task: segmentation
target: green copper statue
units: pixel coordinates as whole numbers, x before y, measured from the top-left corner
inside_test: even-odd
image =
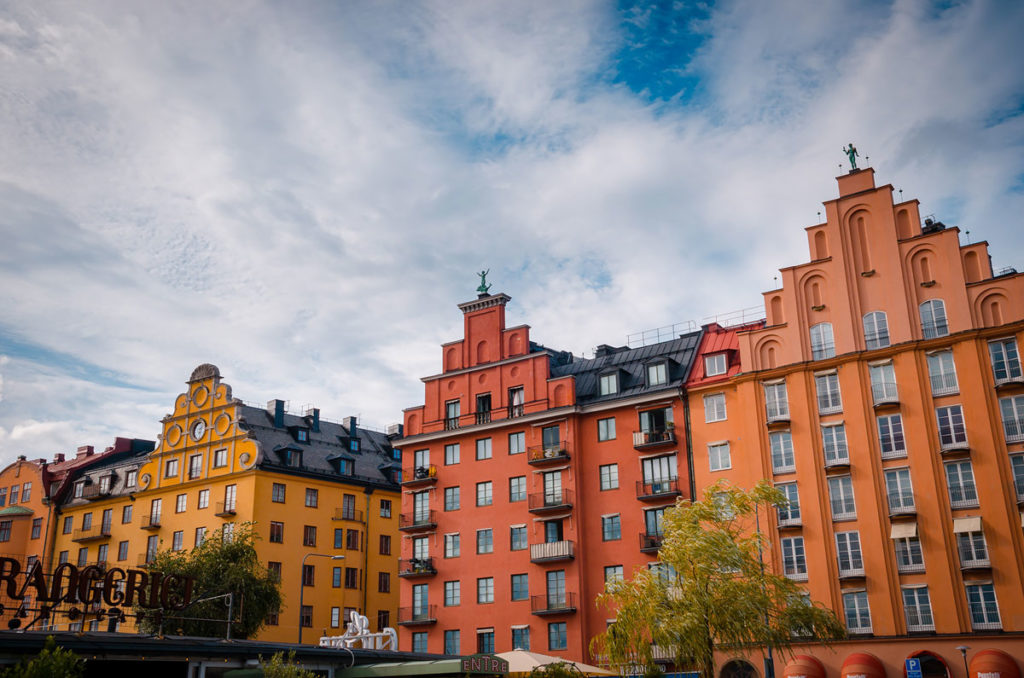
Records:
[[[857,151],[852,142],[851,142],[848,147],[844,147],[843,151],[848,157],[849,161],[851,165],[851,170],[857,170],[856,159],[859,155]]]
[[[482,295],[488,294],[490,289],[491,285],[486,283],[486,277],[489,273],[489,269],[484,271],[478,272],[477,275],[480,276],[481,282],[479,286],[476,291]]]

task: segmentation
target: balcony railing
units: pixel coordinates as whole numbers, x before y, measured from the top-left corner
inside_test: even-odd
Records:
[[[869,635],[873,633],[872,625],[868,624],[869,625],[865,625],[854,627],[847,627],[847,631],[849,635],[853,636],[860,635]]]
[[[882,450],[880,457],[884,460],[907,458],[907,452],[905,448],[896,448],[888,450]]]
[[[839,570],[839,579],[852,579],[863,578],[865,575],[865,569],[862,567],[850,567]]]
[[[969,444],[965,435],[954,437],[944,435],[940,430],[940,444],[941,452],[945,453],[950,452],[969,451]]]
[[[448,431],[452,430],[456,430],[460,428],[460,419],[459,415],[454,417],[446,417],[444,420],[444,430]]]
[[[490,423],[492,419],[491,416],[491,410],[485,411],[479,411],[475,413],[475,424],[483,424]]]
[[[436,513],[435,509],[434,510],[424,511],[400,514],[399,519],[399,529],[406,531],[422,530],[436,528],[437,524]]]
[[[151,515],[146,515],[142,516],[142,520],[140,526],[142,529],[151,530],[159,529],[161,525],[161,514],[153,514]]]
[[[573,492],[570,490],[563,489],[556,492],[547,491],[529,494],[528,499],[529,511],[537,513],[552,510],[563,509],[572,507],[574,498]]]
[[[897,571],[901,574],[908,574],[924,572],[926,571],[924,563],[905,563],[897,562]]]
[[[991,568],[990,558],[972,558],[970,559],[961,559],[960,564],[960,570],[985,570]]]
[[[437,571],[433,563],[433,558],[415,558],[406,560],[399,560],[399,567],[398,576],[407,578],[424,577],[436,575]]]
[[[787,423],[791,420],[788,408],[788,403],[768,403],[766,407],[766,421],[769,425],[774,424]]]
[[[889,514],[891,517],[904,516],[912,516],[917,514],[915,502],[912,495],[907,497],[889,499]]]
[[[428,605],[430,606],[408,607],[401,607],[398,611],[398,625],[420,625],[433,624],[437,622],[436,613],[436,605]]]
[[[794,581],[808,581],[808,575],[806,571],[800,572],[793,571],[795,572],[787,572],[784,576]]]
[[[851,520],[856,519],[856,514],[855,510],[838,510],[833,509],[832,514],[832,521],[840,521]]]
[[[636,481],[636,488],[637,498],[642,500],[659,499],[667,498],[681,495],[680,483],[678,478],[670,478],[662,480],[642,481]]]
[[[361,523],[363,522],[363,511],[344,507],[336,507],[332,519],[336,521],[346,520]]]
[[[970,497],[962,496],[958,498],[951,499],[950,504],[951,508],[954,509],[975,508],[979,506],[979,502],[977,497]]]
[[[83,486],[82,498],[89,500],[98,500],[106,498],[111,495],[111,489],[108,483],[107,487],[97,484]]]
[[[933,622],[931,623],[908,624],[907,627],[908,632],[914,633],[915,632],[927,632],[935,630],[935,626]]]
[[[86,542],[99,540],[111,537],[111,526],[104,526],[94,527],[87,529],[77,529],[73,531],[72,541],[77,542]]]
[[[570,458],[567,444],[559,444],[557,445],[548,445],[532,446],[527,449],[528,462],[532,465],[541,465],[554,462],[565,461]]]
[[[802,521],[800,516],[794,516],[786,515],[784,516],[780,514],[778,518],[778,522],[777,526],[781,528],[801,527]]]
[[[645,532],[641,532],[639,535],[640,550],[643,552],[652,552],[656,551],[660,548],[664,538],[662,534],[653,534]]]
[[[871,385],[873,404],[876,407],[885,405],[898,404],[899,400],[897,384],[893,382],[876,382]]]
[[[402,474],[403,481],[402,486],[425,485],[437,482],[437,467],[431,463],[427,465],[415,466],[403,469]]]
[[[833,398],[829,395],[822,395],[817,397],[818,409],[820,415],[828,415],[843,412],[842,402],[832,402]]]
[[[788,463],[776,465],[773,462],[773,474],[782,474],[795,472],[796,469],[795,462],[793,463]]]
[[[236,515],[236,502],[232,501],[230,502],[218,502],[216,505],[216,510],[215,515],[219,517],[226,517]]]
[[[657,429],[633,431],[633,442],[634,448],[638,449],[672,444],[676,443],[676,436],[674,428],[667,428],[663,429]]]
[[[1006,441],[1007,443],[1024,442],[1024,418],[1003,419],[1003,424]]]
[[[985,622],[980,622],[972,621],[972,630],[978,631],[979,630],[1001,630],[1002,626],[1001,621]]]
[[[565,560],[570,560],[574,558],[574,541],[564,540],[561,541],[549,542],[530,545],[530,557],[532,563]]]
[[[931,390],[933,397],[954,394],[959,392],[956,376],[953,374],[941,374],[939,375],[932,375],[930,378]]]
[[[829,469],[846,468],[850,466],[848,451],[844,450],[831,456],[826,453],[826,456],[824,464],[825,469]]]
[[[572,592],[565,593],[531,596],[531,612],[536,615],[544,615],[571,614],[576,612],[576,594]]]

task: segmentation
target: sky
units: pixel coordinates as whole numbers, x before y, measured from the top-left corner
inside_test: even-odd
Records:
[[[809,260],[804,227],[818,223],[822,202],[836,197],[843,145],[853,142],[877,176],[972,241],[989,240],[994,267],[1024,267],[1024,47],[1024,2],[732,0],[721,2],[454,1],[336,2],[239,0],[145,3],[136,2],[0,0],[0,468],[20,454],[48,458],[87,444],[103,449],[118,435],[154,440],[194,367],[214,362],[237,397],[258,404],[280,397],[296,412],[311,405],[335,422],[353,414],[371,428],[401,422],[402,409],[423,403],[422,377],[440,372],[440,344],[462,337],[460,303],[476,298],[477,271],[490,270],[491,291],[509,294],[508,324],[530,324],[535,342],[589,356],[598,344],[624,345],[630,333],[759,306],[779,268]]]

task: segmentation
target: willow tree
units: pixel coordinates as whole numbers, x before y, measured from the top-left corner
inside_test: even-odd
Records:
[[[845,636],[843,624],[830,609],[811,601],[800,585],[786,577],[772,572],[768,540],[756,527],[757,512],[787,505],[783,494],[764,481],[748,491],[719,483],[707,489],[701,501],[680,501],[665,513],[658,567],[635,572],[630,580],[610,582],[605,593],[598,597],[597,604],[607,608],[617,620],[591,642],[592,651],[637,674],[651,671],[655,665],[654,645],[674,659],[677,666],[700,671],[702,678],[713,678],[715,649],[761,649],[784,653],[793,642],[830,641]]]

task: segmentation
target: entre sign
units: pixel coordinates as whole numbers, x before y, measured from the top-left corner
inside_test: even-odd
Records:
[[[148,609],[182,610],[191,602],[194,586],[193,578],[132,569],[111,568],[107,569],[95,566],[79,568],[69,563],[59,564],[50,575],[45,575],[38,560],[24,575],[24,581],[19,584],[18,579],[22,573],[20,561],[7,557],[0,557],[0,585],[8,598],[22,602],[30,593],[35,601],[52,605],[62,603],[104,604],[110,606],[137,606]]]
[[[509,670],[509,662],[497,656],[483,654],[461,657],[461,671],[466,674],[507,674]]]

